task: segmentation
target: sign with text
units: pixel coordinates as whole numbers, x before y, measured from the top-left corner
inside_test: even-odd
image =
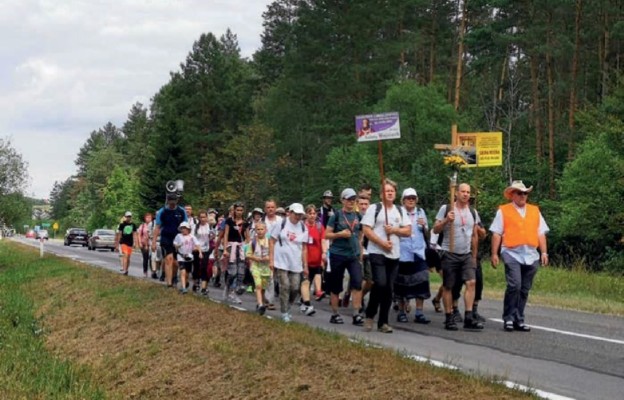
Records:
[[[478,165],[480,167],[487,167],[502,166],[503,162],[502,151],[502,132],[483,132],[477,134],[477,141],[476,145]]]
[[[440,151],[443,156],[447,156],[456,155],[465,161],[461,166],[462,168],[483,167],[493,167],[502,165],[502,132],[477,132],[473,133],[457,133],[457,146],[439,144],[433,147]]]
[[[358,142],[373,141],[391,139],[400,139],[400,129],[399,112],[387,112],[389,113],[361,115],[355,117],[355,127]]]

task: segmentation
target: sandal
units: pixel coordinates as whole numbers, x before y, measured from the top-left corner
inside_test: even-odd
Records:
[[[432,303],[434,307],[436,313],[441,313],[442,311],[441,305],[441,301],[434,298],[433,300],[432,298]]]
[[[266,305],[266,309],[271,310],[275,310],[276,308],[274,304],[270,303]]]

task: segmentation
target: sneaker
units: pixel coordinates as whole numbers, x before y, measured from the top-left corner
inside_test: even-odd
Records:
[[[194,292],[198,292],[199,290],[199,285],[195,284],[193,284],[192,291]]]
[[[382,326],[378,328],[378,331],[382,333],[393,333],[393,328],[387,324],[383,324]]]
[[[458,328],[457,324],[453,318],[451,318],[445,322],[444,329],[446,330],[453,331],[457,331],[458,329]]]
[[[307,306],[304,304],[303,303],[300,307],[300,312],[306,315],[307,316],[311,316],[315,314],[316,312],[313,306]]]
[[[256,311],[260,316],[264,315],[266,311],[266,307],[263,305],[257,305],[256,307]]]
[[[344,324],[344,322],[342,318],[339,314],[333,314],[330,319],[330,323],[335,324]]]
[[[188,289],[186,288],[180,288],[179,290],[181,294],[186,294],[188,293]]]
[[[454,322],[458,323],[462,323],[463,321],[463,319],[459,310],[454,310],[452,314],[452,319],[453,317]]]
[[[326,297],[326,293],[322,291],[321,292],[317,292],[315,296],[315,300],[317,301],[321,301],[322,300]]]
[[[242,304],[242,300],[234,293],[233,292],[228,295],[228,299],[231,303],[236,304]]]
[[[282,313],[282,314],[281,318],[284,323],[290,323],[292,320],[292,318],[289,313]]]
[[[153,279],[158,279],[158,276],[156,272],[152,272],[151,277]]]
[[[484,323],[486,322],[486,319],[477,312],[475,311],[473,311],[473,319],[479,322]]]
[[[266,306],[267,309],[270,310],[276,310],[276,308],[274,304],[270,303],[269,302]]]
[[[241,295],[243,295],[247,289],[243,286],[236,288],[236,294],[240,296]]]
[[[467,318],[466,318],[464,322],[464,329],[473,330],[482,330],[484,329],[484,325],[480,322],[473,319]]]
[[[415,316],[414,322],[420,324],[428,324],[432,321],[429,319],[421,314]]]
[[[402,323],[406,323],[408,322],[408,318],[407,314],[403,311],[400,311],[397,316],[397,322]]]
[[[165,280],[165,276],[166,275],[162,274],[159,279],[160,282],[164,282]]]
[[[374,320],[370,318],[366,318],[364,321],[364,326],[363,324],[364,330],[365,332],[369,332],[372,331],[374,322]]]
[[[353,325],[358,326],[363,326],[364,324],[364,319],[361,314],[355,314],[357,315],[353,316]]]
[[[200,291],[200,295],[204,296],[208,296],[208,290],[206,289],[201,289]]]

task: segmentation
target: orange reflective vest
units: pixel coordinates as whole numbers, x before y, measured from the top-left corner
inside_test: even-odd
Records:
[[[538,240],[538,232],[540,220],[540,216],[539,207],[529,204],[525,204],[526,212],[524,219],[513,204],[513,202],[499,207],[502,213],[503,219],[503,245],[508,248],[512,248],[523,245],[528,245],[537,248],[539,243]]]

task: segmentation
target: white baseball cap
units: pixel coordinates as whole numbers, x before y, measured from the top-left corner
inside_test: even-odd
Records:
[[[417,197],[418,196],[416,190],[413,188],[407,188],[403,191],[402,195],[402,199],[404,199],[406,197],[413,196]]]
[[[126,211],[124,215],[126,217],[131,217],[132,215],[133,214],[129,211]]]
[[[180,231],[184,228],[191,230],[190,224],[189,223],[185,221],[186,222],[183,222],[179,225],[178,230],[179,231]]]
[[[299,203],[293,203],[288,207],[290,212],[292,212],[296,214],[305,214],[305,211],[303,205]]]
[[[348,199],[350,198],[357,197],[357,194],[354,189],[351,188],[347,188],[343,190],[341,194],[341,199]]]

